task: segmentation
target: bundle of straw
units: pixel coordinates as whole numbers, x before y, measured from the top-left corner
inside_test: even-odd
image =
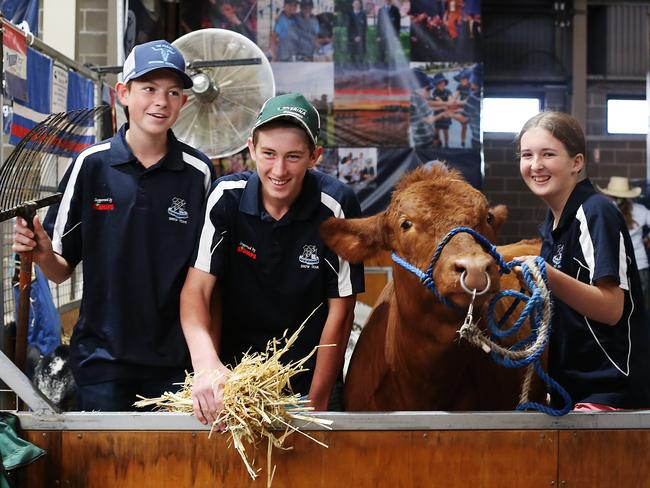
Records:
[[[257,446],[263,438],[267,438],[267,487],[271,484],[275,468],[271,469],[271,454],[273,446],[284,449],[284,442],[291,433],[297,432],[326,447],[323,443],[303,432],[292,424],[293,419],[328,427],[332,422],[308,414],[313,408],[307,405],[308,401],[291,392],[290,378],[296,374],[305,371],[304,364],[317,351],[318,346],[301,360],[285,364],[281,362],[282,357],[295,342],[305,323],[286,339],[286,331],[280,340],[272,339],[268,344],[264,353],[246,353],[234,369],[224,385],[223,400],[224,408],[211,427],[210,435],[225,425],[225,431],[230,433],[230,443],[239,453],[251,477],[256,480],[259,470],[253,468]],[[141,400],[135,403],[136,408],[154,405],[158,410],[190,413],[194,412],[191,394],[194,375],[188,373],[181,389],[177,393],[165,392],[161,397],[149,399],[139,396]],[[247,453],[246,444],[251,447],[251,455]],[[279,345],[283,338],[284,346]]]

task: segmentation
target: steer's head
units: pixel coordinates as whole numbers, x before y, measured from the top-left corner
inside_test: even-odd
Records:
[[[507,208],[502,205],[490,209],[485,196],[466,182],[460,173],[435,164],[431,169],[421,167],[403,177],[395,188],[389,207],[383,212],[371,217],[356,219],[330,219],[322,224],[321,233],[327,245],[341,256],[352,262],[362,262],[382,250],[392,251],[424,272],[428,268],[437,246],[449,231],[460,226],[472,228],[493,242],[507,215]],[[465,284],[470,289],[484,290],[488,285],[488,275],[490,283],[489,295],[497,291],[499,286],[499,269],[493,259],[470,234],[459,233],[451,239],[442,252],[433,272],[435,284],[440,294],[458,306],[466,307],[471,296],[461,287],[461,275],[465,274]],[[417,277],[400,267],[395,267],[395,292],[414,296],[430,300],[433,296],[418,281]]]

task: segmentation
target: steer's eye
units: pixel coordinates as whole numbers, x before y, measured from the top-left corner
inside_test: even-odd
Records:
[[[405,220],[401,222],[400,226],[403,230],[407,230],[411,228],[412,226],[412,222],[409,220]]]
[[[488,212],[487,219],[487,223],[490,224],[490,225],[494,223],[494,215],[490,212]]]

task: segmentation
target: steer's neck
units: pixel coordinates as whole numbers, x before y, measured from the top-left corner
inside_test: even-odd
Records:
[[[442,355],[446,355],[453,348],[457,348],[459,336],[457,332],[462,324],[464,317],[459,311],[450,309],[430,296],[416,293],[401,293],[396,289],[392,299],[387,327],[386,348],[386,357],[393,370],[402,369],[407,369],[420,372],[427,369],[428,365],[438,364]]]

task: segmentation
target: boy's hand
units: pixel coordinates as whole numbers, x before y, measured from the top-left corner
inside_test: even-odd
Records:
[[[22,217],[17,217],[14,226],[14,239],[12,247],[13,251],[19,253],[33,251],[33,260],[38,263],[44,258],[51,255],[53,251],[51,240],[43,228],[39,218],[35,216],[33,221],[34,231],[32,231],[27,227],[27,223]]]
[[[216,369],[199,371],[195,375],[192,390],[192,396],[194,412],[197,419],[204,424],[213,423],[217,418],[223,409],[223,394],[224,386],[231,373],[229,369],[222,366]]]

